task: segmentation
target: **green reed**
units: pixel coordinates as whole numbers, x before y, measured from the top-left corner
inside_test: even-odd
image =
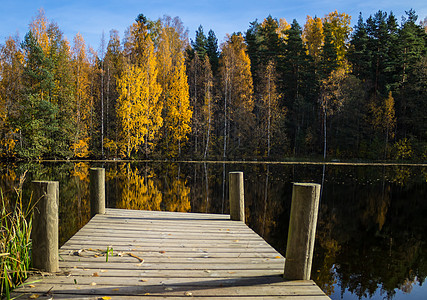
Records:
[[[0,217],[0,270],[1,298],[9,299],[11,290],[23,283],[28,276],[31,264],[31,244],[32,216],[34,205],[31,204],[31,198],[28,205],[24,205],[22,197],[22,187],[25,177],[25,173],[20,179],[19,187],[15,189],[16,193],[16,202],[13,204],[4,197],[1,188],[0,191],[1,202]]]

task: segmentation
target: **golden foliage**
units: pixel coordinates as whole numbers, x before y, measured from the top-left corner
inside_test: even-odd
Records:
[[[141,56],[135,64],[129,63],[125,66],[122,75],[117,80],[117,88],[119,95],[117,107],[117,116],[120,122],[121,128],[119,146],[121,154],[128,157],[134,152],[138,152],[139,147],[145,140],[146,149],[153,144],[153,140],[160,127],[162,126],[163,120],[161,116],[162,104],[159,99],[162,89],[157,80],[157,76],[158,72],[154,54],[154,45],[148,35],[144,41],[145,45],[139,45],[138,47],[145,47],[141,53]]]
[[[307,16],[307,19],[303,29],[302,36],[303,41],[307,48],[308,54],[313,57],[316,62],[320,61],[320,56],[324,40],[323,28],[323,24],[321,19],[317,17],[313,19],[311,16]]]
[[[246,52],[246,46],[242,34],[228,36],[227,41],[223,44],[222,49],[223,54],[220,62],[222,75],[223,79],[229,81],[228,89],[231,89],[225,92],[230,94],[230,101],[236,110],[235,117],[238,118],[246,118],[252,111],[254,106],[253,95],[253,84],[251,72],[251,63],[248,55]]]
[[[280,39],[287,40],[287,36],[285,32],[291,28],[291,25],[287,22],[285,18],[280,18],[278,22],[278,27],[276,31]]]
[[[136,23],[129,28],[129,36],[126,44],[128,55],[128,60],[121,75],[117,80],[117,89],[119,96],[116,111],[120,124],[120,137],[117,146],[119,147],[121,155],[129,157],[134,152],[138,152],[140,145],[144,142],[146,152],[155,145],[154,140],[159,129],[163,123],[163,119],[161,115],[162,109],[162,104],[159,100],[162,91],[162,87],[158,82],[158,65],[154,51],[154,44],[150,37],[144,24]]]
[[[188,139],[187,135],[191,132],[190,124],[193,112],[190,106],[189,89],[187,79],[184,55],[182,49],[182,42],[179,34],[174,27],[165,26],[160,34],[159,49],[157,56],[160,71],[159,80],[162,87],[162,93],[161,98],[163,102],[164,128],[164,137],[169,156],[175,156],[181,152],[181,148],[184,142]]]
[[[71,146],[71,150],[72,150],[75,156],[81,158],[88,157],[90,153],[89,148],[89,142],[90,138],[89,137],[85,137],[87,138],[79,139],[77,143],[75,143]]]
[[[74,121],[76,125],[74,143],[76,146],[80,144],[81,140],[86,141],[89,137],[90,115],[93,108],[93,102],[90,93],[90,81],[89,77],[90,71],[90,64],[86,52],[85,42],[81,34],[77,33],[74,39],[74,44],[72,48],[72,63],[74,87],[74,92],[76,112],[75,111]],[[74,151],[74,155],[78,156],[78,152]],[[75,150],[79,148],[74,147]],[[84,145],[85,141],[81,144]]]
[[[390,91],[388,97],[386,98],[380,104],[375,103],[375,98],[371,102],[369,106],[371,114],[372,114],[371,123],[374,127],[380,129],[387,134],[390,138],[394,138],[394,129],[396,125],[396,121],[394,103],[394,99]]]
[[[118,146],[116,142],[113,140],[106,138],[104,138],[104,147],[111,153],[116,153],[117,155],[118,150]]]
[[[336,11],[330,13],[324,17],[323,22],[329,23],[331,27],[331,32],[333,40],[333,44],[336,50],[338,63],[339,66],[347,70],[349,67],[347,62],[345,58],[349,45],[349,41],[350,35],[352,31],[351,22],[351,16],[345,13],[339,13]]]
[[[44,53],[48,52],[49,43],[49,39],[48,35],[47,30],[49,23],[45,15],[45,13],[43,9],[39,9],[38,14],[29,25],[30,29],[37,41],[41,47]]]

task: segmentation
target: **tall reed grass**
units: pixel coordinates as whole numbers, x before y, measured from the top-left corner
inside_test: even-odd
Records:
[[[5,297],[6,299],[10,299],[10,293],[15,287],[24,282],[28,275],[31,265],[31,244],[32,216],[34,207],[30,198],[29,204],[24,204],[22,197],[22,186],[25,179],[25,173],[21,176],[18,188],[15,188],[16,194],[16,200],[14,203],[5,198],[1,189],[0,190],[1,201],[0,218],[0,271],[1,293],[1,298]]]

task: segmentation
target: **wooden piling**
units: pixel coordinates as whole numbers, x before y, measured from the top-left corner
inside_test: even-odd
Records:
[[[90,198],[91,218],[97,214],[105,214],[105,168],[90,168]]]
[[[53,273],[59,271],[58,252],[58,216],[59,194],[59,182],[55,181],[32,181],[33,198],[37,203],[34,210],[31,237],[32,235],[32,253],[33,267],[42,271]]]
[[[309,280],[310,278],[314,248],[316,228],[319,204],[321,185],[308,183],[294,183],[293,188],[290,220],[286,253],[286,257],[284,269],[284,278],[288,280]]]
[[[243,172],[229,172],[229,190],[230,212],[230,219],[232,220],[245,222],[244,193],[244,187]]]

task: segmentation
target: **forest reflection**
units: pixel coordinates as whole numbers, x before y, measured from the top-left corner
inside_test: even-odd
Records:
[[[107,206],[129,209],[216,213],[228,213],[228,173],[232,171],[243,171],[245,175],[245,201],[246,223],[281,253],[285,254],[291,200],[292,182],[323,182],[321,203],[318,222],[312,278],[327,294],[342,296],[347,291],[360,298],[381,294],[383,298],[392,299],[398,290],[409,294],[414,286],[423,284],[427,275],[427,224],[425,220],[427,209],[427,168],[399,166],[380,167],[303,165],[202,163],[189,164],[181,163],[87,163],[81,162],[64,164],[54,163],[34,164],[0,165],[0,185],[7,199],[13,199],[13,189],[17,184],[21,175],[28,170],[24,193],[29,197],[29,182],[34,179],[43,180],[56,180],[60,182],[60,239],[61,245],[89,220],[89,167],[106,167]]]

